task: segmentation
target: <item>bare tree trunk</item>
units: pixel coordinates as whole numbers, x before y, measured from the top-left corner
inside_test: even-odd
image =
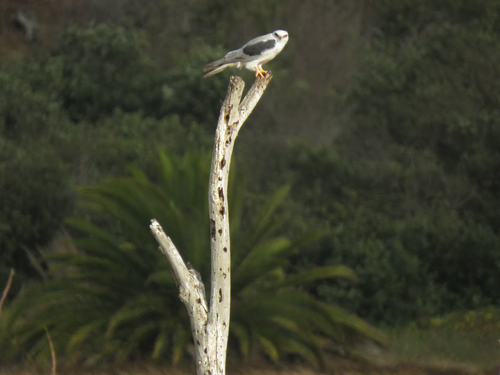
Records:
[[[180,291],[180,298],[188,310],[194,339],[197,370],[198,375],[224,375],[229,328],[231,295],[230,290],[230,238],[227,190],[231,158],[235,140],[243,124],[257,104],[272,78],[270,71],[264,78],[256,80],[243,100],[241,100],[245,82],[239,77],[231,77],[227,95],[222,107],[215,136],[209,187],[209,209],[211,232],[211,282],[210,305],[208,309],[203,284],[198,272],[187,267],[171,239],[166,235],[158,222],[154,218],[150,227],[160,246],[160,250],[166,255],[170,263]]]

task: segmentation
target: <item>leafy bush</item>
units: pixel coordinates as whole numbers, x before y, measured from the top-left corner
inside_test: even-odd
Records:
[[[72,210],[72,194],[65,176],[66,172],[64,166],[54,153],[47,150],[36,150],[26,151],[18,149],[9,140],[0,140],[0,186],[2,205],[0,212],[0,246],[2,250],[0,258],[7,268],[13,267],[23,273],[33,276],[35,271],[29,266],[29,262],[23,249],[34,249],[38,245],[46,244],[60,228],[62,218]]]
[[[87,170],[78,178],[77,183],[87,183],[98,180],[104,176],[122,176],[128,174],[127,169],[131,164],[136,163],[145,169],[151,170],[160,149],[166,149],[173,154],[181,154],[190,149],[210,149],[212,140],[200,125],[194,122],[186,125],[178,115],[171,115],[158,119],[147,117],[139,112],[127,113],[117,109],[114,113],[97,121],[95,126],[82,131],[77,140],[80,144],[75,163],[79,163],[79,167]]]
[[[312,226],[322,225],[331,233],[314,251],[308,252],[308,264],[345,264],[354,270],[360,281],[353,286],[335,282],[324,282],[317,285],[317,293],[328,301],[339,303],[373,322],[392,324],[407,322],[422,316],[433,316],[457,309],[471,309],[498,303],[500,296],[497,286],[500,280],[495,269],[500,261],[499,252],[500,240],[491,228],[463,217],[455,203],[459,200],[463,186],[457,185],[457,178],[446,174],[431,154],[418,153],[407,149],[392,149],[387,161],[381,158],[369,160],[364,159],[352,161],[325,148],[310,150],[298,148],[293,158],[293,166],[295,170],[294,197],[307,208],[305,222]]]
[[[140,110],[150,116],[160,116],[159,109],[163,104],[162,87],[165,79],[158,66],[151,58],[148,52],[149,47],[145,37],[138,32],[128,31],[122,28],[115,28],[102,24],[84,29],[75,27],[71,28],[64,34],[60,45],[55,54],[62,67],[62,74],[63,86],[60,94],[64,106],[74,120],[88,120],[93,121],[99,118],[112,113],[117,108],[127,112],[134,112]]]
[[[137,168],[130,169],[134,177],[111,179],[94,188],[79,188],[89,207],[113,218],[109,231],[99,222],[94,223],[81,219],[68,219],[69,223],[87,235],[75,241],[79,249],[72,252],[54,252],[45,259],[50,282],[26,289],[1,319],[4,332],[3,350],[16,354],[27,352],[30,358],[50,356],[44,335],[44,326],[49,330],[57,352],[75,358],[95,356],[104,360],[121,360],[132,357],[166,358],[176,363],[188,355],[191,344],[191,330],[186,312],[178,297],[178,290],[165,257],[160,253],[148,227],[151,218],[157,218],[183,255],[201,274],[208,286],[210,271],[210,249],[206,191],[210,164],[206,154],[190,153],[180,160],[162,155],[160,168],[157,174],[158,184],[152,182]],[[232,177],[230,198],[232,243],[233,293],[231,336],[238,344],[231,347],[243,356],[249,356],[257,346],[273,360],[277,361],[288,353],[297,353],[315,364],[323,365],[322,348],[329,341],[348,349],[345,334],[363,335],[378,341],[384,341],[375,330],[359,319],[336,307],[323,304],[294,287],[316,279],[334,278],[353,279],[352,271],[342,266],[314,268],[292,275],[286,273],[287,258],[303,244],[318,236],[310,233],[292,241],[275,235],[282,222],[273,215],[286,194],[287,188],[280,189],[254,220],[242,227],[242,180]]]
[[[67,123],[61,110],[57,95],[57,87],[60,80],[60,73],[57,66],[48,67],[26,59],[14,58],[16,59],[3,61],[0,67],[0,133],[4,137],[20,142],[27,139],[54,136],[60,131],[67,132],[68,129],[63,130]]]
[[[309,213],[311,224],[330,228],[330,238],[310,254],[309,263],[339,262],[354,268],[360,283],[350,286],[328,282],[317,286],[317,292],[330,301],[337,301],[372,321],[392,324],[410,321],[422,316],[433,316],[457,309],[475,309],[500,303],[498,268],[500,261],[500,209],[498,174],[500,164],[500,148],[498,86],[499,65],[495,63],[500,51],[498,22],[500,10],[497,2],[487,0],[476,2],[436,2],[425,0],[409,2],[386,0],[368,6],[375,27],[371,38],[360,55],[356,81],[345,95],[344,107],[352,109],[348,124],[335,142],[335,151],[324,148],[294,151],[291,160],[297,176],[293,195]]]
[[[38,245],[42,246],[48,243],[54,234],[59,229],[62,218],[71,211],[72,205],[66,166],[54,150],[71,131],[71,126],[60,109],[57,99],[49,83],[45,91],[40,90],[39,84],[42,75],[46,81],[57,82],[57,69],[35,69],[34,65],[18,58],[1,62],[0,69],[0,199],[1,204],[0,215],[0,260],[7,270],[12,266],[18,271],[14,289],[20,288],[23,275],[34,276],[34,271],[30,266],[23,248],[33,249]]]
[[[18,272],[15,282],[20,287],[21,275],[35,277],[34,271],[27,259],[24,249],[34,250],[39,246],[46,246],[62,225],[61,219],[72,211],[74,195],[68,190],[71,183],[91,183],[111,174],[123,175],[130,163],[135,162],[148,169],[159,148],[166,148],[175,153],[182,153],[188,148],[209,148],[207,133],[192,119],[185,119],[175,114],[162,116],[167,110],[162,86],[165,82],[165,75],[149,56],[145,37],[139,33],[101,25],[82,29],[74,27],[67,31],[58,47],[50,54],[42,51],[27,57],[15,57],[3,60],[0,66],[0,168],[1,181],[0,202],[5,202],[0,213],[0,243],[3,249],[0,258],[7,268],[15,267]],[[183,80],[179,72],[178,80]]]
[[[224,98],[227,87],[227,80],[218,75],[209,79],[204,79],[201,69],[209,62],[219,58],[225,54],[221,49],[214,49],[204,46],[192,48],[192,50],[167,73],[167,81],[162,87],[164,98],[164,102],[162,110],[168,113],[175,113],[183,117],[185,121],[194,121],[200,124],[207,124],[211,130],[215,128],[220,109],[220,102]]]
[[[94,121],[105,116],[111,115],[116,109],[126,112],[140,111],[147,117],[158,118],[162,116],[175,113],[183,117],[183,123],[188,124],[192,121],[203,124],[216,122],[220,101],[226,89],[226,83],[221,79],[204,80],[201,71],[206,62],[219,56],[220,52],[204,47],[192,48],[187,55],[179,58],[168,72],[162,71],[159,63],[153,59],[146,36],[138,31],[131,31],[102,24],[84,29],[74,27],[65,32],[59,47],[54,51],[51,64],[59,64],[62,69],[62,84],[60,96],[64,106],[74,120]]]

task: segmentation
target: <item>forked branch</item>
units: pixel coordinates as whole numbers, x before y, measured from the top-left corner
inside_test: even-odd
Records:
[[[152,219],[151,230],[160,245],[160,249],[168,258],[180,290],[180,297],[187,309],[193,331],[198,375],[224,375],[229,328],[231,295],[230,290],[231,275],[229,215],[227,193],[230,165],[234,143],[240,129],[259,101],[272,78],[270,71],[264,78],[257,79],[243,100],[241,100],[245,82],[239,77],[231,77],[227,94],[222,106],[215,136],[209,187],[209,209],[211,232],[211,275],[210,304],[208,310],[202,282],[196,271],[187,267],[175,246],[156,220]]]

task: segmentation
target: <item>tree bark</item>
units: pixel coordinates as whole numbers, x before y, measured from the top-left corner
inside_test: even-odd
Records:
[[[264,78],[257,78],[242,102],[241,98],[245,82],[239,77],[231,77],[227,94],[222,106],[215,136],[209,187],[209,208],[211,236],[211,280],[210,305],[208,309],[203,284],[198,272],[187,267],[175,246],[156,220],[152,219],[151,230],[160,245],[160,249],[168,258],[180,291],[180,298],[186,306],[190,319],[195,347],[197,375],[225,375],[225,368],[230,316],[230,305],[231,301],[230,286],[231,279],[229,214],[227,192],[231,158],[235,140],[240,129],[259,101],[272,78],[272,74],[269,72]]]

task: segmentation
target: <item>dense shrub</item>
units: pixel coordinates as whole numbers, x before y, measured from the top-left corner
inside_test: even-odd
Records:
[[[337,301],[372,321],[392,324],[415,319],[421,316],[431,316],[458,309],[472,309],[499,303],[500,295],[496,286],[500,281],[496,268],[500,262],[500,238],[491,228],[463,217],[457,204],[462,187],[456,187],[458,180],[438,165],[436,157],[417,152],[406,151],[406,157],[402,156],[403,151],[389,153],[388,160],[377,159],[352,161],[326,148],[313,150],[298,149],[293,157],[293,167],[296,171],[296,182],[293,187],[297,198],[306,208],[306,222],[313,226],[320,225],[330,230],[329,238],[314,251],[308,253],[308,261],[317,264],[345,264],[354,269],[360,280],[354,285],[324,283],[317,286],[317,292],[330,301]]]
[[[149,46],[144,36],[138,32],[128,31],[122,28],[115,28],[103,24],[83,29],[74,27],[69,29],[64,35],[60,45],[54,54],[61,64],[63,84],[60,95],[64,106],[74,120],[84,120],[91,121],[110,114],[117,108],[127,112],[142,111],[149,116],[158,116],[163,101],[162,88],[165,78],[158,65],[153,61],[148,53]]]
[[[71,137],[73,129],[60,107],[53,89],[57,81],[57,69],[50,70],[20,59],[6,60],[0,67],[0,224],[0,260],[6,268],[13,267],[19,272],[14,281],[18,286],[24,275],[34,276],[34,270],[30,265],[24,249],[34,250],[38,246],[46,245],[61,225],[62,218],[70,212],[72,207],[68,176],[68,166],[60,157],[56,149],[64,143],[66,138]],[[47,82],[47,86],[41,91],[40,81]]]
[[[15,267],[19,273],[15,281],[20,282],[23,274],[35,275],[22,248],[32,251],[38,246],[45,246],[62,226],[61,219],[72,211],[74,196],[68,187],[74,183],[90,183],[111,175],[124,175],[130,163],[136,162],[146,169],[151,167],[159,149],[167,149],[174,153],[183,153],[189,148],[211,148],[207,132],[194,120],[201,119],[207,101],[197,107],[197,116],[188,116],[191,106],[197,104],[194,98],[183,108],[179,102],[191,97],[183,82],[193,81],[194,72],[178,70],[170,79],[186,97],[178,93],[167,98],[166,75],[152,59],[145,36],[139,32],[99,25],[86,28],[70,28],[51,52],[39,51],[28,57],[13,57],[3,60],[0,66],[0,188],[0,242],[2,249],[0,257],[6,267]],[[207,85],[207,92],[214,92]],[[197,86],[191,83],[191,89]]]
[[[500,261],[499,253],[500,205],[499,185],[500,151],[498,80],[494,78],[500,76],[499,65],[494,63],[500,56],[499,31],[500,8],[497,2],[486,0],[473,3],[464,1],[439,3],[422,0],[415,2],[384,1],[373,5],[379,17],[377,21],[378,32],[364,53],[364,61],[359,71],[359,80],[346,101],[353,106],[352,128],[347,136],[350,142],[357,140],[363,153],[356,155],[347,148],[342,148],[355,165],[374,164],[370,161],[392,159],[400,169],[386,184],[384,200],[391,213],[379,205],[377,215],[390,214],[393,234],[383,243],[387,246],[396,239],[406,250],[415,255],[440,295],[434,306],[436,314],[458,309],[472,309],[500,303],[500,295],[495,287]],[[374,178],[380,181],[386,175],[378,164]],[[405,155],[406,162],[400,163],[399,155]],[[375,189],[371,200],[377,200]],[[362,160],[369,154],[372,160]]]
[[[72,194],[66,177],[67,173],[63,164],[54,152],[46,149],[22,150],[17,148],[10,142],[6,140],[0,140],[0,186],[1,198],[0,221],[2,228],[0,232],[0,259],[5,267],[13,267],[21,273],[21,279],[23,273],[33,276],[35,272],[30,265],[24,249],[35,250],[37,246],[47,244],[55,233],[60,229],[62,218],[72,210]]]
[[[476,2],[436,2],[424,0],[409,2],[387,0],[373,3],[367,9],[372,12],[373,34],[361,55],[357,81],[346,94],[344,105],[352,110],[347,126],[335,143],[335,152],[326,148],[299,151],[291,158],[296,172],[296,197],[303,202],[312,220],[331,229],[330,239],[311,256],[310,261],[342,262],[355,269],[360,281],[354,286],[323,284],[317,290],[328,299],[341,301],[369,319],[390,324],[448,312],[457,309],[474,309],[500,303],[498,268],[500,260],[498,171],[500,167],[500,148],[498,87],[499,66],[494,62],[499,58],[498,25],[500,10],[497,2],[487,0]]]
[[[209,79],[204,79],[201,69],[207,62],[215,60],[224,55],[223,50],[200,46],[192,49],[186,57],[179,61],[176,67],[170,70],[167,74],[168,81],[163,85],[163,89],[164,101],[162,110],[168,113],[175,113],[183,117],[185,121],[195,121],[196,123],[203,124],[209,129],[214,129],[217,121],[220,109],[220,104],[224,97],[227,89],[227,78],[221,75],[212,77]]]

